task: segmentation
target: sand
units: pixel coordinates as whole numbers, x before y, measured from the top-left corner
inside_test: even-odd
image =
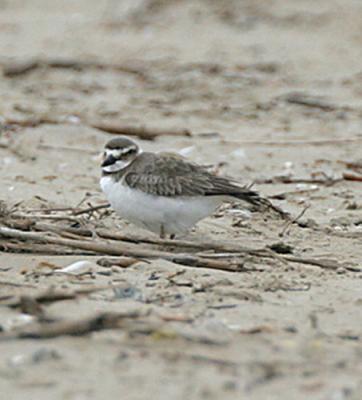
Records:
[[[69,291],[97,285],[121,285],[120,289],[109,289],[41,305],[49,319],[78,320],[101,313],[135,310],[143,315],[130,327],[98,331],[76,337],[66,335],[45,339],[4,338],[19,324],[29,323],[29,316],[2,304],[0,310],[0,394],[5,399],[206,399],[362,399],[362,201],[362,182],[344,179],[351,175],[361,177],[362,145],[361,123],[362,113],[362,4],[359,0],[279,1],[198,0],[100,1],[55,2],[51,1],[0,1],[0,63],[4,74],[0,81],[0,199],[20,212],[51,207],[72,207],[102,204],[105,199],[99,188],[99,154],[106,140],[115,136],[91,127],[100,122],[173,131],[187,129],[192,136],[165,135],[152,141],[136,139],[144,149],[154,151],[179,151],[197,163],[217,166],[218,172],[254,186],[263,195],[277,197],[272,201],[295,217],[308,206],[298,225],[294,224],[280,237],[286,222],[270,215],[243,213],[236,204],[201,222],[186,240],[234,241],[251,248],[263,248],[281,242],[290,246],[293,257],[333,260],[334,269],[257,257],[246,258],[244,271],[236,273],[199,268],[190,268],[163,260],[141,261],[127,268],[104,268],[95,264],[101,255],[55,255],[4,251],[0,253],[0,297],[3,304],[10,296],[39,294],[50,288]],[[82,221],[86,224],[128,234],[149,235],[108,212]],[[82,275],[69,275],[55,271],[80,260],[92,261],[91,267]],[[29,71],[16,74],[14,66],[30,65]]]

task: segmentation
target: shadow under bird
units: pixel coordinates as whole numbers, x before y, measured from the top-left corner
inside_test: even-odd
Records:
[[[100,182],[101,187],[111,206],[121,217],[140,227],[156,233],[162,237],[179,235],[187,233],[197,222],[213,213],[224,202],[237,199],[250,204],[259,210],[272,209],[282,216],[286,215],[283,211],[276,207],[268,200],[262,197],[256,192],[230,179],[218,176],[210,172],[204,167],[189,161],[177,154],[143,152],[135,142],[125,137],[118,137],[109,141],[105,146],[102,165],[102,176]]]

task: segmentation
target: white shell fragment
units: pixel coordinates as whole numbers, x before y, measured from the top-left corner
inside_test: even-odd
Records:
[[[242,158],[240,159],[246,158],[246,153],[244,149],[242,148],[239,148],[235,149],[235,150],[231,152],[231,156],[235,158]]]
[[[227,208],[226,213],[233,215],[237,217],[246,218],[244,219],[249,219],[252,217],[252,213],[248,210],[240,209],[228,209]]]
[[[14,317],[9,318],[8,320],[1,324],[1,327],[3,331],[11,331],[15,329],[20,328],[35,321],[36,319],[34,316],[26,314],[21,314]]]
[[[294,175],[294,163],[291,161],[286,161],[283,166],[283,171],[282,175],[285,176],[290,177]]]
[[[84,274],[93,272],[98,266],[90,261],[82,260],[71,264],[67,266],[56,271],[58,273],[73,275],[82,275]]]
[[[181,156],[186,157],[190,156],[191,154],[192,153],[193,153],[196,148],[197,147],[193,145],[193,146],[186,147],[179,150],[178,152]]]

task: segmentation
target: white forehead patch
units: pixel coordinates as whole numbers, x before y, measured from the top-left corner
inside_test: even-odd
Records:
[[[133,150],[136,151],[137,151],[137,147],[135,146],[128,146],[130,147],[126,147],[119,149],[106,149],[106,155],[108,156],[112,155],[112,156],[117,159],[122,157],[121,156],[128,153]]]
[[[121,154],[121,150],[117,149],[107,149],[105,150],[107,158],[109,156],[115,157],[114,158],[118,159],[122,153]]]

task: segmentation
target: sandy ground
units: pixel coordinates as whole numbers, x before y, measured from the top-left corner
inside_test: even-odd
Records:
[[[19,203],[17,212],[54,207],[75,207],[84,199],[94,205],[105,201],[98,186],[99,168],[97,155],[111,135],[91,127],[95,120],[165,129],[189,129],[191,137],[162,136],[153,141],[139,140],[144,149],[181,151],[195,162],[218,165],[220,172],[247,183],[254,182],[259,192],[269,196],[284,194],[274,202],[295,216],[310,204],[302,219],[305,228],[294,224],[282,238],[278,237],[286,222],[253,212],[247,219],[235,206],[201,222],[189,237],[239,241],[242,246],[261,248],[281,241],[292,248],[293,256],[332,260],[341,267],[332,269],[252,257],[246,262],[247,272],[234,273],[186,267],[160,260],[137,263],[126,269],[94,267],[88,275],[72,276],[53,272],[78,260],[98,260],[100,256],[0,253],[0,301],[16,295],[33,295],[53,287],[71,291],[90,285],[123,284],[121,291],[110,289],[42,306],[50,317],[76,320],[100,312],[135,310],[147,314],[146,321],[157,325],[151,332],[123,329],[104,330],[79,337],[61,336],[52,339],[0,340],[0,397],[8,399],[155,399],[284,399],[357,400],[362,398],[362,271],[362,182],[340,179],[343,173],[360,177],[362,170],[347,164],[362,161],[362,25],[362,5],[360,0],[264,0],[207,0],[93,1],[0,0],[0,61],[4,74],[0,81],[0,198],[8,207]],[[146,234],[109,213],[82,222],[128,233]],[[0,327],[7,334],[28,320],[18,309],[0,306]],[[44,63],[24,74],[7,73],[10,67],[38,59]],[[57,68],[46,66],[56,59],[87,63],[83,68]],[[289,184],[279,182],[276,177],[292,180]],[[42,122],[28,127],[30,120]]]

